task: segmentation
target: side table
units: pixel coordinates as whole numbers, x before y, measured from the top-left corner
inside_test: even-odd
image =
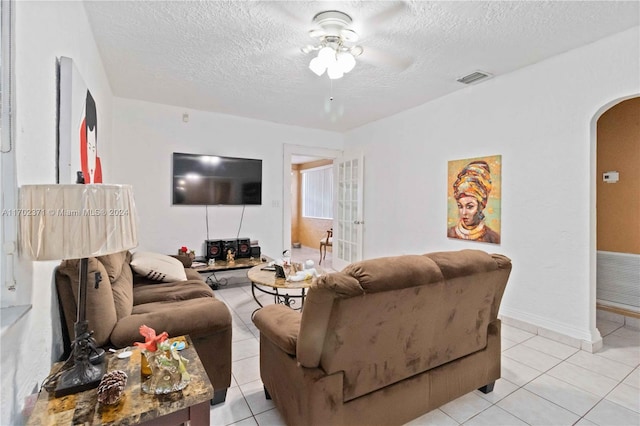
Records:
[[[43,388],[40,392],[34,409],[26,425],[72,425],[81,424],[96,425],[100,424],[121,425],[145,424],[150,425],[176,425],[189,421],[192,426],[208,426],[210,418],[210,401],[213,397],[213,388],[190,338],[184,335],[187,344],[181,355],[188,360],[187,369],[192,379],[185,389],[164,395],[152,395],[142,392],[140,371],[141,353],[140,349],[132,349],[132,357],[120,359],[114,354],[109,354],[106,359],[107,371],[122,370],[127,373],[128,378],[123,397],[117,405],[102,405],[97,402],[97,388],[78,393],[56,398]],[[63,363],[61,362],[53,365],[52,372],[60,368]]]

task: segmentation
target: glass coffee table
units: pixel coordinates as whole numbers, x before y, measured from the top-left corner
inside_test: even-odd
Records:
[[[275,271],[266,269],[268,264],[265,263],[252,267],[247,273],[248,278],[251,282],[251,289],[254,299],[259,306],[263,307],[256,294],[256,290],[263,293],[274,296],[274,303],[278,303],[283,304],[294,309],[302,309],[306,295],[306,290],[313,285],[317,278],[300,281],[288,281],[284,278],[276,278]],[[300,301],[300,308],[292,306],[296,305],[298,300]],[[316,268],[317,273],[322,274],[323,270]],[[297,290],[294,294],[289,290]]]

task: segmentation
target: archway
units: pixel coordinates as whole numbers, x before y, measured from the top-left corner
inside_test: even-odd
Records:
[[[598,297],[618,300],[626,290],[615,290],[612,286],[605,291],[598,288],[598,281],[609,280],[625,280],[624,274],[632,277],[634,273],[615,266],[611,262],[626,262],[630,257],[634,263],[640,256],[640,248],[635,235],[618,228],[620,223],[628,223],[629,228],[633,226],[633,218],[626,217],[635,213],[621,211],[616,205],[623,202],[618,194],[631,193],[635,190],[629,188],[632,184],[637,192],[637,180],[635,174],[639,172],[631,165],[634,152],[625,155],[617,152],[625,147],[632,146],[637,150],[637,139],[624,133],[634,130],[630,129],[623,131],[614,128],[616,136],[625,139],[621,144],[616,140],[617,147],[607,150],[601,143],[610,143],[612,128],[621,125],[617,120],[625,123],[624,115],[630,115],[629,108],[635,109],[640,108],[640,97],[634,95],[613,100],[599,109],[592,119],[591,126],[591,143],[590,168],[591,174],[590,235],[590,324],[593,336],[602,335],[596,324],[598,308],[602,308],[602,300]],[[604,174],[610,182],[614,170],[623,171],[626,180],[623,185],[603,183]],[[601,339],[592,349],[597,350],[602,344]],[[619,236],[609,235],[609,232],[620,233]],[[640,204],[635,210],[636,217],[640,208]],[[611,116],[623,112],[623,116]],[[617,302],[607,303],[615,307]],[[603,277],[605,272],[612,277]],[[610,296],[618,291],[617,297]],[[636,195],[635,202],[640,203]],[[599,121],[604,116],[604,123]],[[612,119],[616,125],[612,127]],[[630,105],[628,101],[634,101]],[[601,157],[599,162],[599,151]]]

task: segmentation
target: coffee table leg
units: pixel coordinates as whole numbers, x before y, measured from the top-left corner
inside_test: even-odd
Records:
[[[287,307],[291,308],[291,299],[288,293],[285,293],[284,296],[281,296],[284,298],[284,302],[283,302]]]
[[[258,300],[256,296],[255,291],[256,286],[254,282],[251,282],[251,289],[253,297],[257,304],[261,307],[263,307],[263,306],[259,300]]]
[[[193,406],[189,408],[189,422],[191,426],[200,426],[198,425],[208,426],[210,423],[210,407],[208,401]]]

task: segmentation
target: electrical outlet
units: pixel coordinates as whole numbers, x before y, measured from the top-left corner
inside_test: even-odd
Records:
[[[272,207],[275,208],[279,208],[280,206],[280,200],[272,200]]]

